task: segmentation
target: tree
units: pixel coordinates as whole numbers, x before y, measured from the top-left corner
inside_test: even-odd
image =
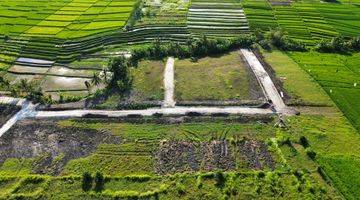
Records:
[[[121,93],[123,93],[130,89],[132,82],[132,80],[129,69],[130,65],[129,61],[123,56],[122,56],[111,59],[108,66],[109,71],[113,74],[111,79],[108,85],[108,89],[114,89]]]
[[[103,190],[104,186],[104,179],[103,175],[99,172],[97,172],[95,176],[95,186],[94,190],[97,192],[101,192]]]
[[[92,85],[98,86],[101,82],[101,80],[98,74],[94,73],[93,72],[93,76],[91,81]]]
[[[82,181],[82,190],[86,192],[87,191],[89,191],[92,187],[92,178],[90,173],[89,172],[85,172],[84,174],[83,172]]]

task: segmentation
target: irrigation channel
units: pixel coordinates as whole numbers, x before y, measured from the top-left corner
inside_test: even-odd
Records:
[[[269,108],[244,107],[242,106],[216,107],[205,107],[201,106],[193,107],[189,107],[175,106],[175,102],[173,98],[174,88],[174,58],[170,57],[167,62],[164,74],[165,93],[163,105],[161,108],[152,108],[141,110],[92,110],[88,109],[59,111],[42,111],[36,109],[37,105],[24,99],[5,97],[0,97],[0,104],[7,104],[19,106],[23,108],[0,128],[0,137],[18,121],[27,118],[79,118],[91,115],[103,118],[129,117],[140,116],[166,115],[177,116],[184,116],[190,113],[196,113],[199,115],[214,115],[218,114],[239,115],[264,115],[274,113],[284,115],[289,115],[294,114],[294,111],[285,105],[270,77],[260,62],[251,50],[247,49],[241,49],[239,53],[242,53],[256,76],[260,84],[267,99],[272,101],[272,106]]]

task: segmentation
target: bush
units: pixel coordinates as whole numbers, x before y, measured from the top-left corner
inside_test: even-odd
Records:
[[[299,140],[300,144],[305,148],[308,148],[310,146],[308,141],[306,137],[305,136],[301,136]]]
[[[214,177],[216,181],[216,184],[215,185],[220,188],[224,187],[226,180],[226,178],[223,172],[219,171],[217,171],[216,173],[215,171]]]
[[[82,190],[86,192],[87,191],[89,191],[92,187],[92,178],[90,173],[86,172],[85,172],[82,177]]]
[[[282,50],[289,51],[307,51],[305,45],[299,42],[289,38],[285,36],[284,31],[283,33],[282,29],[273,29],[275,30],[270,30],[268,37],[268,39],[272,45]]]
[[[317,45],[316,45],[315,49],[320,52],[329,53],[346,53],[350,51],[359,51],[360,49],[360,37],[355,37],[348,40],[342,37],[336,37],[330,40],[323,40]]]
[[[103,175],[99,172],[98,171],[95,175],[95,186],[94,190],[97,192],[101,192],[104,188],[104,179]]]
[[[310,148],[310,147],[306,149],[306,154],[313,160],[315,160],[316,156],[316,152],[314,151]]]

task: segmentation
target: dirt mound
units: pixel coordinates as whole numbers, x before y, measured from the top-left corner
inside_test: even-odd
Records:
[[[20,111],[20,107],[18,107],[10,105],[0,105],[0,127],[4,124],[15,114],[19,111]]]
[[[156,158],[155,171],[160,174],[164,174],[188,171],[211,171],[215,169],[228,170],[233,170],[239,167],[244,167],[252,169],[261,169],[268,168],[274,170],[275,166],[275,163],[265,143],[260,141],[252,140],[244,140],[231,144],[224,140],[214,140],[210,142],[199,142],[177,141],[162,141],[156,154]]]
[[[8,158],[34,158],[33,169],[34,173],[50,174],[55,175],[59,174],[62,168],[69,160],[81,157],[84,157],[95,151],[96,147],[101,143],[119,143],[119,139],[107,132],[101,132],[91,129],[83,129],[67,127],[61,127],[56,124],[56,122],[48,120],[27,120],[20,122],[13,127],[5,134],[0,139],[0,163],[2,163]]]

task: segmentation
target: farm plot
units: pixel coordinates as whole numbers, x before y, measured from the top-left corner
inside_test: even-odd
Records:
[[[307,27],[302,18],[294,7],[290,6],[277,6],[273,7],[274,14],[278,24],[285,32],[290,38],[306,43],[313,43],[310,32],[307,28]]]
[[[336,31],[345,36],[359,36],[360,24],[360,9],[358,6],[346,4],[328,4],[314,3],[313,6],[314,7],[322,14],[329,25],[333,26],[336,30]]]
[[[3,150],[0,174],[7,176],[0,183],[1,196],[11,197],[19,192],[28,195],[37,190],[42,197],[77,197],[87,198],[93,194],[93,186],[88,193],[81,190],[81,176],[85,171],[94,175],[96,171],[105,175],[104,191],[96,194],[96,199],[106,199],[118,194],[127,197],[129,192],[130,197],[148,195],[153,190],[157,192],[156,197],[167,199],[201,198],[205,196],[215,200],[225,195],[236,198],[245,198],[249,195],[264,199],[278,197],[279,199],[338,198],[339,194],[321,178],[316,169],[318,160],[314,161],[308,158],[299,142],[299,137],[305,135],[313,149],[317,150],[319,157],[332,155],[327,151],[328,147],[336,153],[358,153],[359,136],[342,117],[334,119],[324,116],[305,116],[289,117],[290,129],[275,128],[274,122],[264,123],[254,122],[244,123],[217,121],[213,122],[169,124],[145,123],[128,123],[97,119],[76,119],[53,121],[47,120],[40,122],[32,120],[22,121],[8,134],[0,140],[5,145],[13,144],[26,147],[26,149],[8,148]],[[347,178],[342,174],[331,173],[331,178]],[[45,148],[52,149],[52,153],[40,154]],[[348,142],[342,149],[338,145],[344,141]],[[37,149],[31,148],[34,144],[31,140],[36,140]],[[22,158],[25,155],[36,156],[33,158]],[[227,187],[231,187],[231,194],[227,194]],[[355,167],[357,162],[347,162]],[[33,175],[33,173],[44,173],[45,175]],[[43,145],[52,140],[52,145]],[[357,173],[350,176],[357,179]],[[28,180],[36,180],[27,185]],[[285,137],[291,139],[284,142]]]
[[[313,39],[316,40],[326,39],[329,38],[329,39],[335,37],[339,35],[335,28],[326,21],[321,12],[320,12],[315,8],[313,4],[308,4],[302,3],[296,4],[295,2],[294,6],[305,23],[307,28],[310,32]]]
[[[0,22],[1,26],[0,33],[6,35],[39,36],[48,36],[60,38],[72,38],[81,37],[101,32],[122,28],[126,23],[133,9],[135,1],[129,0],[116,0],[112,1],[108,0],[69,0],[40,2],[38,1],[26,1],[18,0],[14,1],[2,0],[0,8],[1,9]]]
[[[263,100],[263,93],[256,79],[243,62],[240,57],[239,52],[235,51],[224,55],[220,55],[216,57],[210,57],[202,58],[197,61],[185,60],[179,60],[175,62],[175,97],[177,101],[220,100],[235,100],[247,102],[255,101],[256,102]]]
[[[288,54],[321,85],[353,125],[360,131],[360,105],[357,103],[360,102],[360,90],[359,85],[360,79],[359,62],[360,54],[346,55],[328,54],[312,52],[304,53],[292,53]]]
[[[245,12],[251,29],[253,30],[258,29],[265,31],[267,31],[271,28],[275,28],[278,27],[277,21],[276,20],[272,9],[267,0],[244,0],[242,3]]]
[[[19,35],[41,22],[45,18],[54,13],[65,5],[71,2],[71,0],[65,0],[57,1],[53,0],[44,2],[45,1],[27,0],[0,0],[0,35]]]
[[[187,18],[187,26],[191,34],[196,35],[204,34],[208,35],[221,36],[230,36],[243,33],[249,31],[248,23],[241,5],[239,2],[232,0],[226,0],[221,2],[212,0],[193,0],[191,4]]]
[[[284,85],[284,87],[289,94],[291,99],[287,103],[291,105],[319,105],[323,106],[325,105],[329,106],[333,105],[330,98],[328,96],[318,83],[309,75],[295,62],[284,53],[280,51],[275,51],[271,52],[262,52],[266,62],[275,70],[276,77],[278,77]]]

